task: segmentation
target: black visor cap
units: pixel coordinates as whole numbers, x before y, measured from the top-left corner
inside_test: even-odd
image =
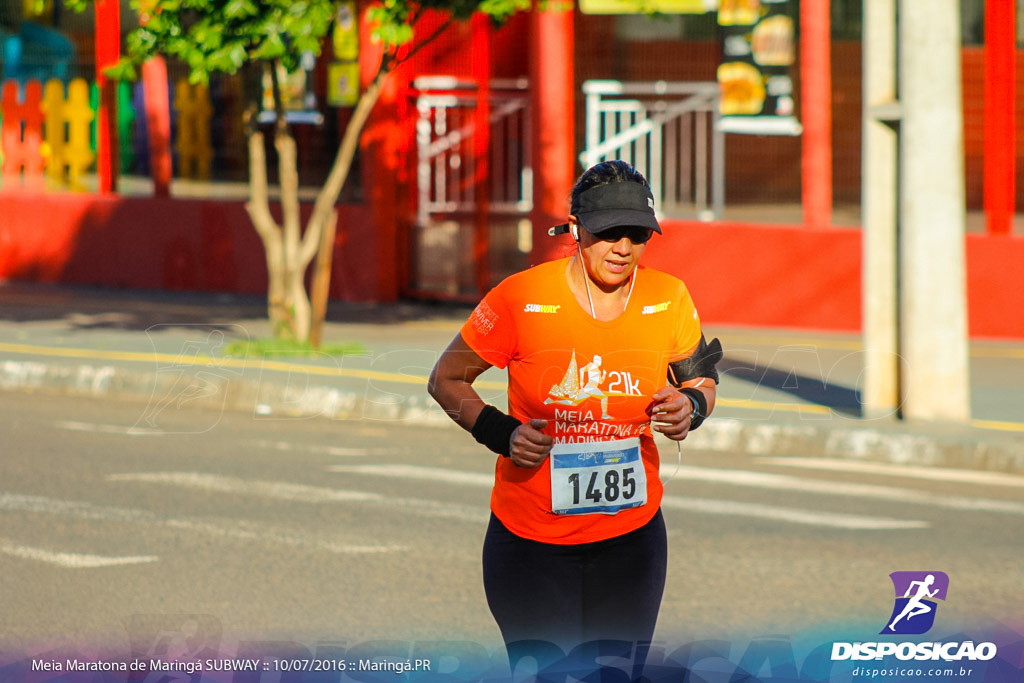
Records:
[[[626,181],[593,187],[581,193],[572,204],[571,212],[578,220],[580,225],[598,237],[603,231],[620,226],[632,226],[650,229],[660,234],[662,231],[655,215],[653,195],[649,189],[638,183]]]

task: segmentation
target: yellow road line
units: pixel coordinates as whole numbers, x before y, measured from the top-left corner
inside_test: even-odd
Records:
[[[799,412],[815,414],[830,414],[834,411],[828,407],[814,404],[810,405],[778,403],[741,399],[732,399],[724,397],[720,397],[716,399],[716,406],[742,409],[790,412]],[[973,428],[1003,431],[1018,432],[1024,432],[1024,423],[1014,422],[972,419],[969,423]]]
[[[996,347],[992,348],[984,347],[975,347],[970,349],[970,356],[978,358],[1007,358],[1020,360],[1024,359],[1024,349],[1012,348],[1004,348]]]
[[[718,397],[715,402],[716,406],[741,409],[807,413],[828,415],[833,412],[830,407],[813,404],[803,404],[779,403],[746,399],[732,399],[725,397]]]
[[[171,358],[169,354],[142,353],[118,351],[106,351],[95,349],[83,349],[56,347],[48,347],[0,343],[0,351],[21,354],[53,356],[57,357],[128,361],[139,362],[144,361],[148,362],[161,355]],[[172,357],[178,359],[177,355]]]
[[[1024,432],[1024,423],[1020,423],[1001,421],[977,420],[971,420],[970,424],[976,428],[998,430],[1003,431]]]
[[[0,352],[30,355],[40,355],[64,358],[155,363],[171,366],[185,366],[264,369],[288,372],[301,371],[311,375],[366,379],[413,385],[427,385],[427,377],[395,373],[323,366],[263,359],[233,358],[216,358],[202,355],[190,356],[153,352],[136,352],[54,347],[39,347],[27,345],[0,343]],[[478,381],[475,386],[490,389],[505,389],[506,385],[500,382]]]

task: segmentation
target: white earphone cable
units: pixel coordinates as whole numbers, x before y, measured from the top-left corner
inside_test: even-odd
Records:
[[[583,263],[583,257],[581,248],[578,238],[577,241],[577,246],[579,259],[586,289],[592,317],[596,319],[596,313],[589,286],[589,278],[587,274],[586,269]]]
[[[589,285],[589,278],[587,274],[586,269],[583,263],[583,257],[581,247],[577,239],[577,244],[578,256],[582,272],[587,294],[592,317],[596,319],[596,313]],[[623,312],[627,309],[634,288],[638,272],[635,268],[630,278],[630,284],[626,299],[623,308]]]
[[[631,274],[631,278],[630,287],[627,293],[627,296],[624,304],[623,311],[627,309],[633,289],[635,285],[636,280],[638,276],[638,267],[634,267],[633,273]]]
[[[666,485],[675,478],[681,469],[682,451],[682,442],[677,440],[677,465],[675,470],[671,476],[666,480],[663,481],[663,486]],[[694,388],[700,387],[705,381],[707,379],[702,377],[693,387]]]
[[[664,486],[671,482],[678,474],[681,468],[682,452],[681,441],[677,441],[677,465],[675,470],[669,478],[665,480],[663,480],[662,485]]]

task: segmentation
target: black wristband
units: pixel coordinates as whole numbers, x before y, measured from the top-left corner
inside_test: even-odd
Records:
[[[504,413],[490,405],[486,405],[479,415],[470,432],[476,440],[492,451],[505,457],[510,457],[510,443],[513,432],[522,424],[519,420]]]
[[[691,423],[689,431],[693,431],[699,427],[707,417],[707,400],[703,393],[699,389],[689,387],[680,389],[680,392],[692,399],[694,403],[695,410],[691,418]]]

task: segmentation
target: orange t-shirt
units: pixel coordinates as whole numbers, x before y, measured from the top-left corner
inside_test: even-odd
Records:
[[[497,457],[490,509],[507,528],[521,537],[554,544],[581,544],[614,537],[641,527],[655,515],[662,497],[657,448],[653,439],[648,411],[652,394],[666,385],[667,364],[692,354],[701,337],[700,320],[687,289],[679,279],[655,270],[639,267],[625,313],[612,321],[598,321],[580,306],[568,286],[565,272],[569,259],[560,259],[528,269],[504,280],[481,301],[460,332],[466,343],[490,365],[509,369],[508,411],[523,422],[536,418],[549,420],[546,432],[559,444],[580,444],[637,438],[646,481],[646,502],[611,513],[558,514],[554,513],[551,469],[547,462],[535,468],[519,468],[506,457]],[[576,473],[570,495],[600,500],[602,489],[617,497],[621,490],[620,474],[610,475],[609,489],[588,470]]]

